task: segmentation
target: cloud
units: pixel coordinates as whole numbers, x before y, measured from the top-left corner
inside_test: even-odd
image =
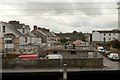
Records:
[[[91,30],[96,29],[105,29],[116,28],[117,24],[117,14],[104,14],[107,13],[113,13],[117,11],[109,9],[103,9],[106,8],[114,8],[116,7],[114,3],[113,4],[109,4],[109,7],[108,4],[100,4],[98,3],[100,2],[111,2],[115,0],[103,0],[105,1],[97,0],[98,1],[92,0],[85,0],[87,1],[79,0],[64,0],[66,1],[60,0],[39,0],[28,0],[30,1],[24,0],[11,0],[13,3],[11,2],[10,4],[8,1],[10,0],[2,0],[1,0],[3,5],[0,5],[0,6],[3,11],[0,11],[2,16],[0,16],[0,20],[6,21],[13,20],[18,20],[23,23],[27,24],[31,26],[31,30],[33,25],[36,25],[44,27],[49,28],[52,30],[50,31],[59,32],[71,32],[74,30],[86,32],[91,32]],[[64,2],[66,3],[59,3],[59,1]],[[80,1],[84,1],[82,5]],[[93,3],[96,2],[97,2],[98,4]],[[6,5],[7,3],[9,5]],[[8,2],[6,3],[3,2]],[[78,2],[80,3],[75,3]],[[8,15],[10,16],[5,16]],[[4,10],[3,8],[4,6]],[[19,3],[20,2],[22,3]],[[48,3],[45,3],[46,2]],[[51,2],[53,3],[50,3]],[[5,10],[7,11],[4,11]],[[15,16],[16,15],[18,16]]]

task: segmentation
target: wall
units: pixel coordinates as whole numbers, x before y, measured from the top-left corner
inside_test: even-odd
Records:
[[[62,49],[64,50],[52,50],[48,51],[48,54],[55,54],[53,53],[57,51],[56,55],[57,54],[61,54],[64,60],[65,59],[75,59],[88,58],[88,52],[92,52],[91,51],[83,50],[74,50],[70,49],[72,50],[66,49]],[[76,52],[76,53],[75,54],[75,52]],[[93,54],[94,54],[94,53],[93,52]]]
[[[101,41],[101,36],[99,32],[93,32],[92,35],[92,41]]]
[[[28,69],[35,68],[62,68],[63,66],[63,64],[67,64],[67,68],[94,68],[92,69],[97,68],[103,68],[103,58],[94,58],[90,59],[92,58],[87,59],[83,58],[85,59],[70,59],[56,60],[43,59],[33,60],[19,60],[19,61],[18,65],[16,62],[18,61],[14,60],[10,60],[4,59],[2,65],[3,69],[8,68],[16,68],[14,67],[19,68],[17,67],[24,68],[28,68],[26,69],[30,68]]]
[[[105,41],[103,39],[105,36],[106,39],[106,41],[110,41],[115,40],[112,38],[118,39],[118,33],[115,33],[115,36],[114,33],[106,33],[101,33],[101,41]],[[107,35],[104,36],[104,34],[105,34]],[[108,35],[111,34],[111,36]],[[110,40],[108,39],[111,38]]]
[[[3,39],[4,38],[0,37],[0,52],[2,52],[3,48]]]

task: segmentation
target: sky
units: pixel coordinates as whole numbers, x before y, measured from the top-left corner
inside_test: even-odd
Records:
[[[91,33],[93,29],[94,30],[103,30],[114,29],[118,28],[118,12],[117,8],[118,8],[117,2],[120,0],[0,0],[0,21],[7,22],[13,20],[20,21],[20,23],[23,23],[30,26],[31,30],[32,30],[34,25],[36,25],[39,27],[43,27],[49,29],[50,29],[50,31],[58,33],[59,32],[72,32],[75,30],[79,32]]]

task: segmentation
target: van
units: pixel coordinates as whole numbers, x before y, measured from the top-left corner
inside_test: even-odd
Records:
[[[108,55],[106,56],[111,60],[120,60],[119,55],[116,53],[111,53]]]
[[[62,55],[60,54],[50,54],[46,56],[45,59],[62,59]]]

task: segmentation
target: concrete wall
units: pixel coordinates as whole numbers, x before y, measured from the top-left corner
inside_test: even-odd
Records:
[[[56,54],[54,53],[55,51],[57,55],[58,54],[61,54],[64,60],[65,59],[75,59],[88,58],[88,55],[89,51],[85,50],[71,50],[73,49],[69,50],[63,50],[65,49],[61,50],[54,50],[48,51],[48,54]],[[94,52],[93,55],[95,54]],[[90,52],[91,52],[91,51],[90,50]]]
[[[94,58],[90,59],[92,58],[87,59],[83,58],[85,59],[63,59],[62,61],[60,60],[53,60],[45,59],[31,60],[20,60],[19,59],[19,63],[15,63],[18,62],[18,61],[14,60],[10,60],[4,59],[2,63],[2,65],[3,69],[8,68],[13,68],[17,67],[18,69],[18,67],[23,68],[28,68],[26,69],[30,68],[28,69],[35,68],[62,68],[63,66],[63,64],[67,64],[67,68],[94,68],[92,69],[97,68],[103,68],[103,58]]]

